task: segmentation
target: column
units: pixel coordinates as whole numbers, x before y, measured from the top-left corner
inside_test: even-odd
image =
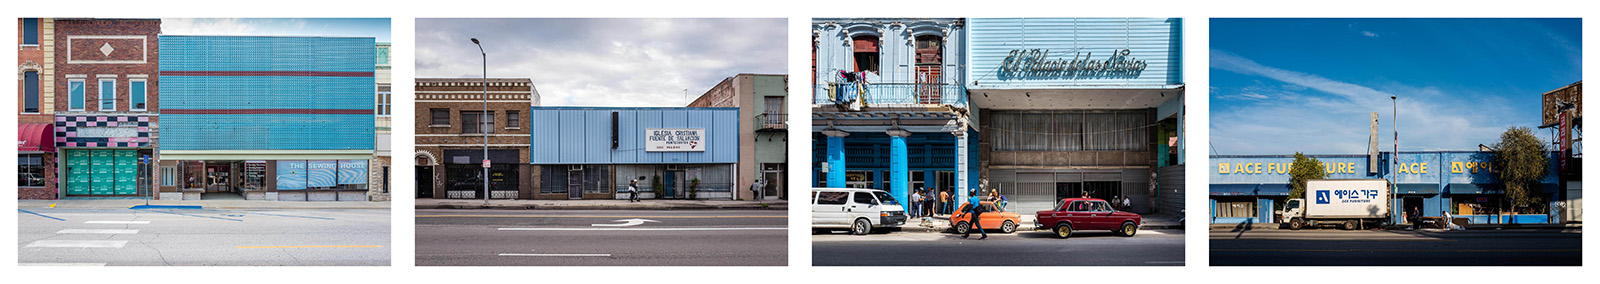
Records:
[[[844,145],[843,138],[850,134],[847,132],[836,130],[825,130],[821,132],[827,136],[827,161],[826,186],[829,188],[844,188],[846,180],[845,175],[846,169]]]
[[[909,202],[910,193],[908,188],[909,182],[908,157],[907,145],[905,139],[912,134],[904,129],[895,128],[897,129],[891,129],[886,132],[890,137],[890,170],[889,177],[890,185],[889,187],[891,195],[903,203]]]
[[[969,191],[973,183],[969,174],[969,146],[967,138],[971,135],[966,135],[965,131],[956,134],[957,145],[956,150],[957,154],[956,161],[956,177],[954,197],[957,205],[968,198]]]

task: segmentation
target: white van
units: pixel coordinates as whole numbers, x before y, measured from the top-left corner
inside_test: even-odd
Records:
[[[849,229],[852,234],[865,235],[875,228],[888,227],[897,227],[906,223],[907,217],[902,206],[890,195],[885,191],[873,189],[835,188],[815,188],[812,194],[812,226],[814,230]]]

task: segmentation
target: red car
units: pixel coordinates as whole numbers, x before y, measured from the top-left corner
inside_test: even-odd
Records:
[[[1037,221],[1035,230],[1053,230],[1059,238],[1069,238],[1075,231],[1086,230],[1109,230],[1118,233],[1123,236],[1131,237],[1136,233],[1141,224],[1141,216],[1134,213],[1114,210],[1112,206],[1105,200],[1090,198],[1068,198],[1062,200],[1060,207],[1055,210],[1036,211]]]

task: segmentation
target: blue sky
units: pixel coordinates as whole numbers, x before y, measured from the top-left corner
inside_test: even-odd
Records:
[[[162,23],[162,33],[166,35],[246,35],[269,36],[313,36],[336,37],[372,37],[379,42],[391,42],[390,31],[390,18],[355,18],[351,19],[329,18],[163,18]]]
[[[483,74],[479,50],[469,39],[479,38],[487,55],[489,77],[508,78],[530,78],[541,96],[541,104],[547,106],[682,106],[726,78],[740,73],[787,74],[788,44],[786,19],[661,19],[639,18],[614,19],[596,18],[574,19],[440,19],[418,18],[416,22],[416,75],[421,78],[478,78]]]
[[[1393,149],[1391,94],[1398,97],[1398,118],[1401,151],[1448,150],[1476,150],[1478,144],[1492,145],[1509,126],[1537,127],[1540,123],[1541,94],[1581,80],[1581,21],[1577,19],[1212,19],[1210,35],[1210,140],[1213,154],[1291,154],[1297,151],[1312,154],[1365,154],[1371,111],[1380,113],[1380,150]],[[1549,130],[1534,131],[1549,141]]]

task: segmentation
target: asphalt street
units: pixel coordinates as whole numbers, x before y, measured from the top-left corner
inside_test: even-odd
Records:
[[[416,213],[416,265],[423,266],[780,266],[787,265],[787,212],[779,210],[677,210],[673,211],[629,210],[435,210],[419,209]]]
[[[1237,231],[1225,229],[1210,230],[1210,264],[1216,266],[1574,266],[1582,264],[1581,233],[1555,230],[1446,231],[1432,230],[1418,231],[1384,230],[1346,231],[1336,229],[1291,231],[1287,230],[1259,230]]]
[[[969,239],[961,239],[959,234],[949,233],[899,232],[877,233],[861,236],[849,235],[842,231],[813,235],[813,265],[820,266],[1098,266],[1184,266],[1184,234],[1182,230],[1149,229],[1139,231],[1134,237],[1122,237],[1111,232],[1089,231],[1078,232],[1068,239],[1058,239],[1052,232],[1020,230],[1013,234],[990,233],[988,240],[977,241],[977,233]]]
[[[385,266],[390,264],[390,213],[388,209],[299,209],[267,210],[157,209],[73,209],[31,208],[18,211],[18,261],[21,265],[185,266]]]

